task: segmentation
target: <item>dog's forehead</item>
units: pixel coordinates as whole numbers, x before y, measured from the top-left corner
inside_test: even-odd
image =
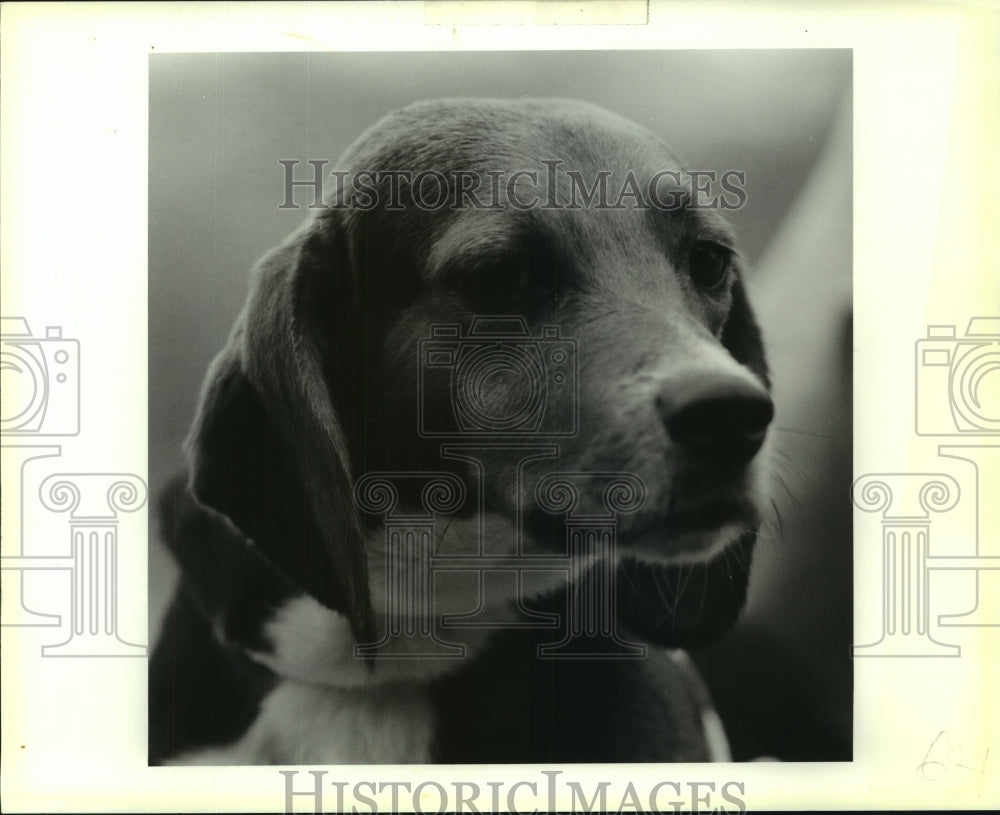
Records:
[[[374,211],[346,213],[345,225],[366,221],[366,251],[390,253],[398,265],[400,258],[417,259],[416,270],[434,276],[449,265],[524,249],[526,239],[537,237],[581,270],[599,267],[610,258],[627,261],[637,268],[656,265],[680,246],[683,234],[700,234],[726,244],[733,243],[725,220],[687,208],[691,185],[678,160],[662,140],[638,124],[590,104],[565,99],[530,99],[508,100],[454,99],[417,103],[390,114],[367,130],[341,159],[340,166],[348,178],[366,177],[376,188]],[[416,187],[439,199],[445,206],[420,206],[413,198]],[[468,182],[473,191],[470,197],[461,193]],[[434,174],[424,188],[418,179]]]
[[[389,114],[366,131],[341,159],[346,168],[389,171],[418,171],[432,169],[437,171],[532,170],[544,162],[561,161],[581,171],[595,171],[649,173],[678,166],[677,160],[662,141],[637,124],[594,105],[561,99],[490,100],[458,99],[418,103]],[[484,159],[497,166],[484,168]]]

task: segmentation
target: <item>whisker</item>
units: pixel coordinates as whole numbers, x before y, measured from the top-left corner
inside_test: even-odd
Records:
[[[696,619],[700,621],[703,614],[708,593],[708,569],[702,569],[703,581],[700,597],[699,605]]]
[[[679,582],[677,593],[678,604],[679,603],[680,597],[686,588],[687,585],[694,573],[694,566],[692,565],[687,566],[687,574],[684,576],[685,568],[685,564],[680,564],[679,572],[682,576]]]
[[[770,500],[772,506],[774,510],[774,517],[778,527],[777,541],[784,543],[785,539],[785,532],[783,524],[783,519],[779,508],[775,499],[772,497]]]
[[[797,510],[801,509],[801,499],[793,493],[785,478],[779,473],[778,476],[778,483],[783,488],[792,507],[792,508]]]
[[[787,468],[811,487],[814,486],[810,474],[795,462],[795,460],[784,451],[776,447],[775,452],[780,458],[774,462],[777,466],[783,469]]]
[[[671,607],[671,602],[666,593],[664,582],[659,579],[660,574],[658,570],[654,574],[653,582],[662,605],[666,609]]]
[[[443,542],[446,535],[447,534],[454,519],[455,516],[449,515],[447,521],[438,538],[438,542]]]
[[[802,435],[820,438],[829,439],[835,437],[831,434],[825,434],[790,428],[782,427],[776,425],[772,425],[772,430],[798,435]]]

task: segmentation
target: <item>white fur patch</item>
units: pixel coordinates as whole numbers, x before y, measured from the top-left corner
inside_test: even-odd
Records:
[[[348,618],[304,594],[284,603],[263,629],[273,648],[249,653],[250,657],[274,671],[282,680],[263,701],[259,715],[244,735],[229,745],[191,751],[170,763],[215,765],[381,763],[428,763],[435,726],[428,682],[455,669],[487,643],[489,629],[441,629],[441,615],[472,611],[480,602],[478,582],[456,581],[434,585],[433,629],[444,641],[460,643],[466,650],[463,658],[388,658],[385,652],[369,663],[357,656]],[[368,542],[372,593],[376,611],[376,636],[386,628],[386,549],[377,536]],[[482,528],[475,520],[455,519],[448,529],[448,540],[435,540],[436,551],[466,548],[471,540],[484,532],[508,536],[510,529],[497,529],[509,522],[492,516]],[[729,748],[721,722],[707,699],[700,712],[712,761],[730,761]],[[567,580],[568,572],[540,573],[538,581],[520,587],[528,595],[547,590]],[[415,643],[402,636],[386,640],[399,653],[410,653]],[[501,613],[515,602],[516,596],[493,596],[492,612]],[[713,532],[723,543],[742,530],[723,528]],[[426,566],[425,555],[405,567]],[[691,560],[704,559],[704,550]],[[687,662],[679,652],[674,659]]]
[[[299,596],[285,603],[263,629],[274,648],[271,652],[249,651],[249,656],[281,676],[292,680],[344,690],[370,688],[390,683],[427,681],[455,669],[461,661],[456,659],[381,659],[368,663],[355,655],[351,629],[346,616],[326,608],[310,596]],[[401,637],[394,645],[402,650],[409,641]]]
[[[696,699],[710,761],[715,762],[732,762],[730,747],[724,726],[713,704],[709,692],[689,655],[681,649],[671,649],[667,652],[675,664],[687,678]]]
[[[431,759],[433,732],[433,712],[428,693],[421,686],[391,685],[375,689],[338,689],[288,681],[280,683],[264,700],[257,719],[245,734],[230,745],[191,751],[169,762],[180,765],[385,764],[428,763]]]
[[[474,560],[467,572],[455,571],[432,576],[429,564],[431,553],[406,546],[392,554],[411,558],[407,562],[393,564],[413,593],[418,584],[427,592],[426,605],[414,601],[414,607],[403,609],[402,614],[423,614],[386,639],[377,659],[368,662],[356,656],[349,619],[305,594],[285,602],[264,626],[264,634],[273,647],[267,651],[248,651],[249,656],[284,678],[344,689],[380,686],[389,683],[429,681],[456,669],[485,646],[494,629],[479,626],[443,627],[447,615],[461,615],[480,610],[485,621],[508,619],[520,593],[529,598],[566,584],[568,571],[537,571],[521,575],[519,584],[512,581],[499,587],[491,583],[485,599]],[[506,519],[489,514],[481,526],[478,519],[456,519],[441,525],[442,531],[433,543],[435,555],[474,552],[483,536],[499,544],[491,554],[511,555],[516,549],[516,528]],[[384,537],[379,531],[367,540],[371,597],[375,614],[373,640],[377,643],[389,628],[390,602],[399,600],[389,596],[389,566]],[[427,649],[426,631],[431,631],[440,642],[461,647],[462,653],[451,658],[434,655],[421,656]],[[407,637],[405,628],[416,632]]]
[[[732,762],[732,757],[729,744],[722,721],[714,708],[703,708],[700,713],[711,762]]]
[[[355,655],[351,628],[347,617],[324,606],[310,596],[305,595],[293,598],[282,605],[265,625],[264,632],[272,647],[271,651],[250,651],[249,656],[282,677],[343,689],[372,687],[388,683],[428,681],[455,669],[486,643],[491,633],[484,628],[443,629],[440,622],[445,615],[475,611],[481,600],[477,573],[451,573],[433,581],[428,566],[429,551],[419,556],[411,550],[405,550],[414,561],[395,565],[400,571],[413,574],[413,585],[423,583],[430,595],[429,604],[422,610],[430,616],[414,628],[425,630],[429,627],[441,641],[459,645],[465,652],[456,658],[412,657],[413,653],[422,653],[426,643],[419,637],[411,638],[399,633],[388,639],[378,659],[368,662]],[[387,555],[383,534],[377,532],[368,539],[370,587],[376,626],[373,638],[376,642],[388,628]],[[459,519],[447,526],[447,540],[438,539],[434,545],[439,551],[475,545],[482,530],[477,520],[472,523]],[[488,515],[484,531],[505,540],[504,520]],[[487,611],[498,613],[515,601],[515,597],[494,597],[490,599],[500,605]]]

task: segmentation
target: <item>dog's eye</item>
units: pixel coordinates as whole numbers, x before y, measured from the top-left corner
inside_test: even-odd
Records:
[[[529,279],[528,266],[518,260],[487,265],[473,271],[464,277],[462,287],[468,296],[480,306],[487,307],[499,307],[513,304],[528,289]]]
[[[709,290],[717,288],[727,280],[730,266],[731,252],[718,244],[707,242],[698,242],[692,249],[689,256],[689,273],[692,280],[699,288]]]

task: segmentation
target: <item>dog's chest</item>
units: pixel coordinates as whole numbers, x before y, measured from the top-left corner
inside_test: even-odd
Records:
[[[181,757],[178,764],[283,764],[426,763],[430,762],[435,718],[429,694],[424,688],[393,685],[362,689],[340,689],[317,686],[295,681],[283,681],[262,702],[259,715],[241,738],[227,746],[196,751]]]

